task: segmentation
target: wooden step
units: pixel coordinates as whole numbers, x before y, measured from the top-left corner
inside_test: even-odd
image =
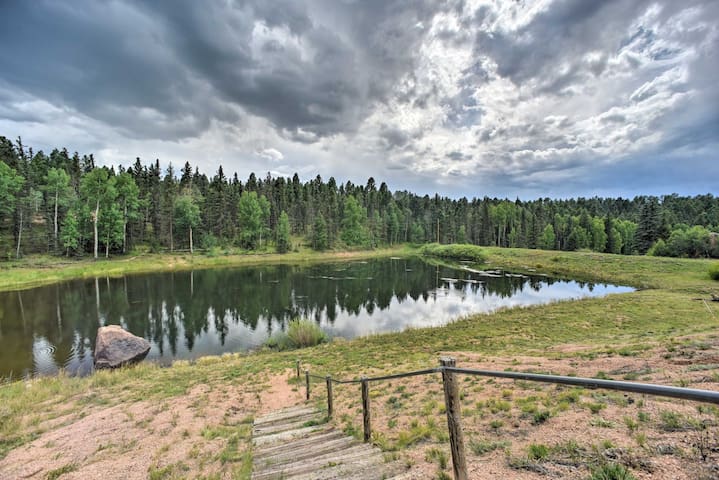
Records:
[[[261,454],[253,453],[254,460],[259,464],[261,460],[265,460],[274,464],[278,464],[301,460],[343,450],[357,444],[355,439],[347,437],[342,437],[331,440],[321,439],[317,440],[317,436],[308,437],[314,441],[307,443],[299,447],[292,443],[283,446],[283,449],[269,454],[265,453]]]
[[[253,435],[258,437],[290,430],[294,430],[309,426],[318,425],[326,423],[325,418],[320,415],[315,414],[313,415],[305,415],[297,417],[288,418],[286,422],[280,423],[272,423],[253,428]]]
[[[255,427],[271,423],[284,421],[285,419],[308,414],[317,414],[318,412],[316,408],[308,406],[298,406],[276,411],[258,418],[254,422]]]
[[[321,433],[316,433],[312,435],[301,438],[297,438],[286,443],[272,444],[253,448],[253,457],[258,459],[275,454],[284,452],[288,450],[297,450],[306,448],[306,446],[314,444],[318,442],[329,442],[341,438],[351,440],[351,437],[347,437],[344,433],[334,429]]]
[[[252,477],[258,480],[263,479],[286,478],[295,475],[320,471],[324,469],[339,465],[352,464],[362,461],[368,458],[376,456],[379,453],[367,445],[357,445],[346,449],[311,458],[298,462],[292,462],[279,465],[274,465],[271,463],[263,465],[258,465],[258,472]],[[271,462],[272,458],[264,460]]]
[[[368,444],[359,443],[355,438],[346,435],[328,424],[305,426],[308,422],[325,420],[324,415],[320,411],[303,406],[299,406],[274,412],[259,418],[253,424],[253,480],[274,480],[285,479],[308,480],[328,480],[339,479],[376,480],[387,479],[407,471],[406,466],[396,461],[388,463],[385,455],[379,449]]]
[[[289,480],[335,480],[339,479],[346,480],[381,480],[391,477],[394,473],[398,473],[404,469],[400,464],[386,464],[384,454],[378,451],[374,454],[318,469],[297,475],[290,475],[283,477]]]
[[[261,436],[253,439],[253,444],[257,446],[270,444],[280,442],[286,442],[294,439],[306,437],[310,434],[316,432],[326,432],[332,429],[325,424],[319,425],[301,428],[293,430],[284,431],[273,434]]]

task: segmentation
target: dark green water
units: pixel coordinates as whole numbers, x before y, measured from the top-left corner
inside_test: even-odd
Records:
[[[118,323],[133,333],[149,340],[153,346],[147,358],[161,362],[250,349],[261,345],[272,332],[284,328],[290,319],[300,317],[314,319],[332,336],[351,338],[372,333],[399,331],[409,327],[441,325],[465,314],[490,311],[504,306],[524,306],[557,300],[631,291],[631,288],[583,283],[538,276],[525,276],[502,272],[481,272],[430,265],[418,259],[382,259],[365,262],[303,266],[289,265],[204,270],[73,281],[24,291],[0,293],[0,377],[55,374],[61,367],[71,374],[83,375],[92,371],[92,351],[98,326]]]

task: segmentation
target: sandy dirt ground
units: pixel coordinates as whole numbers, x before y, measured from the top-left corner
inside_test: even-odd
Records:
[[[598,390],[579,390],[561,386],[479,377],[461,377],[462,418],[470,475],[474,479],[511,479],[588,478],[593,467],[610,461],[626,465],[637,479],[689,480],[719,478],[719,408],[693,402]],[[304,388],[292,382],[292,369],[249,388],[239,384],[195,386],[187,395],[156,402],[145,401],[108,407],[94,406],[48,421],[40,438],[10,452],[0,463],[0,479],[89,479],[145,479],[154,471],[158,478],[233,478],[233,465],[238,457],[223,457],[231,440],[226,431],[244,431],[235,453],[239,455],[248,445],[252,417],[304,402]],[[494,357],[468,352],[444,352],[456,358],[458,367],[523,371],[629,380],[719,390],[719,340],[689,343],[670,349],[662,348],[628,355],[587,356],[581,345],[563,345],[553,348],[546,357]],[[388,450],[387,457],[405,462],[411,478],[442,478],[442,473],[452,475],[440,375],[434,375],[379,383],[371,387],[373,429],[376,443]],[[336,413],[332,422],[341,430],[361,432],[362,416],[358,385],[339,385],[334,388]],[[320,384],[313,388],[311,403],[322,405],[326,391]],[[531,446],[546,446],[548,453],[533,459],[529,453]],[[403,440],[406,445],[397,452],[391,451]],[[415,432],[419,438],[407,441]]]
[[[464,377],[460,380],[462,397],[462,421],[470,474],[472,479],[540,479],[555,478],[588,479],[593,468],[605,463],[621,463],[638,479],[694,480],[719,478],[719,408],[695,402],[602,390],[574,389],[562,386],[480,377]],[[670,352],[662,348],[634,356],[617,355],[581,358],[495,357],[463,352],[445,352],[457,359],[457,365],[465,368],[524,371],[627,380],[713,390],[719,390],[719,349],[716,344],[700,343]],[[432,436],[419,441],[401,452],[415,478],[441,478],[441,472],[451,474],[451,459],[446,434],[446,418],[440,375],[414,377],[372,386],[372,430],[381,443],[389,445],[418,426],[434,425]],[[339,389],[338,424],[362,425],[361,409],[357,409],[358,395],[357,388]],[[549,453],[544,459],[528,459],[530,445],[548,447]],[[573,354],[586,350],[580,345],[561,345],[551,353]],[[493,443],[501,446],[486,453],[478,453],[472,448]],[[549,412],[549,417],[543,420],[541,412]],[[444,455],[447,467],[437,457]]]
[[[158,402],[140,402],[106,408],[92,407],[80,413],[80,418],[57,418],[47,425],[48,432],[32,442],[11,452],[0,463],[0,479],[45,479],[64,469],[68,472],[55,477],[65,479],[147,479],[151,470],[167,472],[166,478],[195,478],[217,475],[221,478],[231,478],[230,471],[215,458],[225,447],[227,439],[220,436],[213,438],[212,429],[248,424],[254,416],[302,402],[299,392],[287,382],[289,373],[272,377],[257,390],[249,391],[241,385],[229,385],[213,388],[207,385],[198,385],[185,396]]]

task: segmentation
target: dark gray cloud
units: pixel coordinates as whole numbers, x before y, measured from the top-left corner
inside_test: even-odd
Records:
[[[413,56],[422,32],[413,26],[432,17],[433,9],[420,3],[362,2],[350,4],[331,1],[306,4],[294,1],[198,2],[193,1],[117,2],[76,1],[63,3],[42,1],[7,4],[0,24],[0,59],[4,63],[1,79],[42,98],[71,106],[95,118],[132,129],[141,135],[183,138],[208,128],[211,120],[236,121],[243,111],[266,118],[279,129],[291,135],[301,130],[321,136],[351,131],[365,118],[372,102],[387,99],[396,80],[414,67]],[[146,122],[130,108],[155,110]],[[341,32],[322,20],[344,28]],[[238,108],[222,108],[225,103]]]
[[[637,188],[651,188],[642,166],[654,158],[674,175],[655,179],[654,186],[679,178],[688,189],[693,177],[680,166],[711,162],[719,140],[719,91],[714,85],[719,72],[719,2],[704,0],[681,2],[651,0],[508,2],[480,5],[473,1],[241,0],[73,1],[34,0],[0,2],[0,135],[21,136],[43,148],[66,145],[73,150],[93,149],[108,162],[138,155],[180,163],[189,157],[212,172],[220,161],[241,172],[264,169],[269,158],[278,169],[363,181],[362,175],[397,179],[396,188],[417,188],[472,195],[477,185],[492,185],[492,194],[513,196],[561,187],[583,193],[593,177],[607,191],[632,186],[628,178],[637,178]]]
[[[491,30],[480,30],[477,35],[475,49],[477,54],[487,54],[497,62],[497,72],[500,76],[509,78],[517,85],[533,80],[538,82],[544,91],[559,92],[567,85],[580,79],[581,75],[587,73],[598,74],[604,70],[606,59],[601,56],[585,63],[582,58],[584,54],[594,51],[616,51],[627,29],[646,8],[650,1],[585,2],[573,0],[559,0],[537,15],[528,23],[513,31]],[[491,14],[485,10],[477,20],[484,23]]]

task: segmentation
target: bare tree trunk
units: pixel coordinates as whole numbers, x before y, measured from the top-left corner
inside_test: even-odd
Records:
[[[19,225],[18,236],[16,252],[16,258],[18,258],[19,260],[20,254],[21,240],[22,236],[23,224],[23,210],[21,206],[20,210]]]
[[[192,255],[193,253],[193,235],[192,228],[190,225],[189,230],[189,241],[190,251]]]
[[[173,222],[170,222],[170,250],[171,252],[174,251],[174,247]]]
[[[98,257],[98,230],[99,208],[99,198],[96,203],[96,208],[94,214],[93,220],[94,236],[94,258],[97,259]]]
[[[127,206],[126,203],[124,207],[123,226],[123,234],[122,253],[124,254],[126,253],[127,223]]]
[[[57,251],[58,245],[58,200],[59,192],[57,189],[55,195],[54,218],[54,250]]]

